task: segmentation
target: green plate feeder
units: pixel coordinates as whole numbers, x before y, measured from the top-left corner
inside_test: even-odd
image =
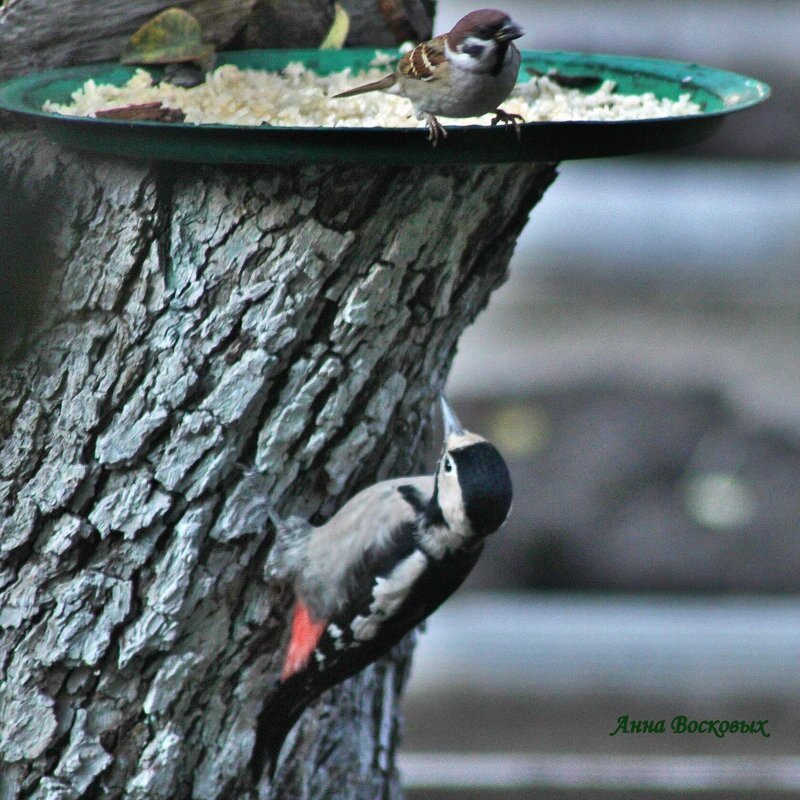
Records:
[[[396,128],[332,128],[170,123],[72,117],[41,111],[46,99],[63,104],[87,80],[122,85],[134,74],[134,67],[108,63],[57,69],[28,75],[0,84],[0,108],[35,121],[47,136],[62,144],[96,152],[132,158],[209,163],[288,164],[310,162],[333,162],[390,164],[453,163],[504,163],[522,161],[553,161],[632,154],[677,147],[701,142],[715,133],[730,115],[764,101],[771,91],[766,84],[746,76],[694,64],[611,55],[524,51],[520,75],[526,77],[528,68],[543,73],[553,69],[563,76],[588,76],[615,81],[619,94],[654,93],[657,98],[676,99],[687,92],[702,109],[700,114],[648,119],[609,121],[543,121],[523,124],[519,142],[510,130],[477,125],[448,127],[448,139],[432,149],[424,127]],[[343,50],[259,50],[219,53],[217,64],[232,64],[242,69],[281,70],[289,63],[300,61],[321,75],[351,67],[354,72],[369,68],[375,49]],[[160,67],[149,67],[156,81],[164,73]]]

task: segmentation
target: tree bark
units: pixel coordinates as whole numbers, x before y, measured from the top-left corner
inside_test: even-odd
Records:
[[[2,375],[3,425],[0,549],[2,561],[0,746],[6,797],[66,798],[86,796],[155,798],[252,796],[247,769],[258,710],[280,666],[288,596],[262,574],[270,544],[263,499],[285,513],[324,518],[358,488],[381,478],[416,471],[431,448],[428,411],[445,378],[460,333],[503,279],[518,230],[554,173],[548,165],[456,167],[438,169],[310,166],[301,169],[149,166],[66,152],[32,134],[11,133],[2,138],[2,169],[27,187],[62,199],[53,211],[57,257],[34,330]],[[329,695],[308,715],[275,797],[394,797],[395,702],[404,677],[403,658],[374,668]],[[331,776],[340,770],[359,779],[332,790]],[[242,474],[236,461],[252,464],[258,472]]]
[[[351,19],[351,27],[347,42],[348,46],[392,46],[408,41],[418,42],[431,38],[433,31],[432,23],[434,12],[434,0],[341,0]]]
[[[290,4],[279,0],[255,0],[252,12],[237,43],[246,48],[283,48],[316,47],[322,42],[334,19],[334,0],[294,0]]]
[[[0,80],[35,70],[75,63],[117,60],[127,39],[142,24],[169,5],[182,7],[193,13],[201,23],[205,40],[224,48],[232,43],[246,47],[316,47],[322,41],[333,19],[333,0],[294,0],[287,2],[272,0],[176,0],[167,4],[162,0],[5,0],[0,3]],[[433,0],[341,0],[351,19],[348,46],[392,46],[407,40],[423,40],[432,34]]]
[[[168,6],[179,6],[193,13],[201,23],[205,39],[221,46],[227,44],[244,27],[256,0],[133,0],[4,0],[0,5],[0,80],[22,73],[68,64],[118,60],[127,39],[147,20]]]
[[[255,798],[259,791],[248,770],[258,712],[281,667],[290,591],[264,574],[272,536],[265,507],[322,520],[360,487],[386,477],[418,471],[431,451],[430,410],[452,361],[459,336],[504,278],[514,242],[530,211],[556,173],[550,164],[431,168],[315,165],[289,168],[151,165],[67,151],[26,130],[0,130],[0,174],[10,186],[4,209],[35,195],[47,208],[47,225],[35,214],[18,214],[0,247],[6,274],[37,287],[38,301],[22,304],[20,322],[0,327],[5,360],[0,367],[0,792],[1,800],[93,798]],[[404,683],[411,643],[407,640],[388,658],[327,694],[306,713],[268,796],[275,798],[393,798],[399,795],[393,757],[397,739],[397,700]],[[0,12],[8,14],[35,0],[15,0]]]

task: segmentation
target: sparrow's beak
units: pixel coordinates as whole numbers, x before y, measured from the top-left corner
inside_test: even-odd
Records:
[[[443,395],[440,398],[443,422],[445,444],[451,435],[455,435],[459,436],[464,435],[465,432],[455,414]]]
[[[496,40],[503,42],[509,41],[520,38],[524,35],[524,31],[516,23],[509,19],[497,32],[495,35]]]

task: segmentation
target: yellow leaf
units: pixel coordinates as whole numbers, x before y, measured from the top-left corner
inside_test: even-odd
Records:
[[[127,44],[120,59],[123,64],[164,64],[206,60],[213,55],[214,45],[203,44],[201,26],[195,17],[183,9],[173,7],[165,10],[153,17],[133,34]]]
[[[337,1],[334,5],[334,20],[330,29],[318,49],[340,49],[343,47],[349,32],[350,22],[349,15]]]

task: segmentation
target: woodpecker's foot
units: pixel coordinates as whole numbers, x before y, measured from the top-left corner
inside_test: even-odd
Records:
[[[286,523],[274,510],[270,505],[267,510],[267,515],[275,530],[276,535],[282,532],[286,527]]]
[[[425,120],[429,131],[428,140],[432,143],[432,147],[436,147],[440,139],[447,138],[447,131],[439,122],[435,115],[426,112],[425,116]]]
[[[495,116],[491,122],[492,126],[494,126],[501,122],[505,125],[512,124],[517,138],[519,141],[521,137],[521,124],[525,122],[523,115],[507,112],[500,108],[495,110]]]

